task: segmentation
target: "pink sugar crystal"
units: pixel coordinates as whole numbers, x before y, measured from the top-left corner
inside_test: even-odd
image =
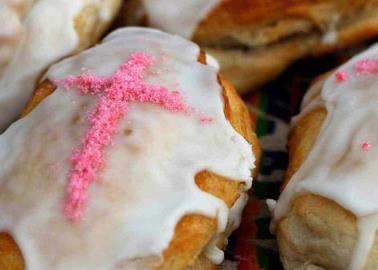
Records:
[[[62,86],[67,89],[75,87],[83,94],[99,94],[100,98],[95,108],[88,117],[89,127],[84,136],[80,145],[74,150],[71,158],[72,168],[69,174],[69,182],[67,188],[67,195],[64,210],[65,215],[72,221],[78,220],[82,215],[84,206],[86,202],[89,184],[94,181],[99,172],[105,167],[104,152],[111,143],[112,137],[117,133],[117,126],[120,120],[127,115],[128,106],[129,102],[135,102],[150,103],[158,105],[172,112],[178,112],[189,113],[194,110],[186,105],[182,97],[178,91],[170,91],[163,87],[155,85],[148,85],[142,81],[145,71],[152,63],[152,57],[146,53],[140,52],[136,52],[109,77],[98,76],[88,71],[78,76],[69,76],[65,79],[55,81],[56,84]]]
[[[360,146],[361,146],[362,151],[364,152],[368,152],[372,146],[370,142],[368,141],[363,141]]]
[[[206,124],[212,123],[214,120],[212,117],[209,117],[205,115],[201,115],[200,118],[199,117],[201,123]]]
[[[378,59],[368,58],[370,59],[366,59],[360,60],[355,64],[355,69],[357,73],[362,74],[373,74],[378,73]]]
[[[339,82],[343,82],[347,80],[348,76],[347,72],[343,71],[337,71],[335,74],[336,81]]]

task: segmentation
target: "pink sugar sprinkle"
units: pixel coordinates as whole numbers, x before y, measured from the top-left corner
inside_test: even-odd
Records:
[[[357,73],[362,74],[371,74],[378,73],[378,59],[362,59],[364,60],[359,60],[355,65],[355,69]]]
[[[360,146],[361,146],[362,151],[364,152],[368,152],[371,148],[372,146],[370,142],[368,141],[363,141]]]
[[[348,78],[348,73],[344,71],[337,71],[335,74],[336,81],[339,82],[345,82]]]
[[[209,117],[205,115],[201,115],[200,118],[199,117],[201,123],[205,124],[209,124],[213,122],[215,120],[211,117]]]
[[[145,84],[142,79],[146,70],[152,63],[152,57],[146,53],[140,52],[133,53],[128,61],[122,64],[114,74],[108,77],[98,76],[88,71],[78,76],[68,76],[66,79],[54,81],[59,85],[67,89],[75,87],[83,94],[102,94],[95,108],[90,114],[88,118],[90,127],[86,132],[80,145],[74,150],[71,158],[72,168],[69,174],[69,182],[67,188],[67,195],[64,210],[65,215],[72,221],[78,220],[82,215],[82,209],[86,203],[89,184],[94,181],[97,175],[105,167],[104,152],[107,147],[112,144],[112,137],[117,133],[117,126],[120,120],[127,115],[128,106],[129,102],[135,102],[150,103],[158,105],[170,111],[175,112],[191,113],[193,109],[186,105],[182,97],[178,91],[171,91],[161,86]]]

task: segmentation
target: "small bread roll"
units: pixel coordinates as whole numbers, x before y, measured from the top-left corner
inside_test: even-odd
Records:
[[[378,101],[378,46],[375,45],[363,53],[353,58],[335,71],[317,80],[304,98],[301,113],[293,121],[288,144],[289,152],[289,164],[282,193],[277,203],[270,201],[273,211],[272,229],[276,232],[282,261],[285,269],[336,269],[365,270],[378,268],[378,240],[376,233],[378,226],[378,200],[376,195],[378,191],[377,176],[378,141],[377,137]]]
[[[121,0],[39,0],[4,0],[0,7],[0,15],[3,24],[0,30],[0,132],[7,128],[12,122],[18,118],[26,103],[32,95],[34,89],[48,67],[55,62],[65,57],[78,52],[96,43],[112,21],[119,9]]]
[[[251,170],[259,160],[260,150],[256,136],[252,129],[254,125],[246,107],[231,84],[217,74],[217,68],[206,65],[206,55],[192,42],[154,30],[139,28],[125,28],[109,35],[100,45],[52,66],[43,82],[39,84],[23,113],[23,118],[10,127],[0,138],[0,143],[10,145],[8,164],[0,175],[0,228],[0,269],[17,270],[78,269],[82,270],[113,269],[216,269],[215,263],[222,262],[222,251],[234,222],[231,217],[241,213],[243,203],[237,203],[247,198],[246,192],[251,184]],[[149,89],[141,90],[142,96],[133,96],[140,101],[131,103],[120,122],[106,153],[101,180],[91,183],[80,217],[73,215],[77,205],[64,200],[66,182],[74,172],[69,155],[82,152],[72,150],[79,144],[84,132],[91,135],[87,121],[95,122],[105,116],[97,117],[92,109],[110,92],[126,89],[130,96],[145,85],[132,76],[141,77],[155,89],[166,87],[176,89],[174,103],[169,104],[169,92],[160,89],[166,98],[159,102],[157,95],[151,100],[155,105],[147,104]],[[27,143],[34,146],[19,158],[14,158],[14,139],[22,147]],[[147,58],[137,58],[137,56],[152,56],[151,66],[141,75],[135,75]],[[177,106],[180,95],[191,104],[191,110],[182,113]],[[19,166],[23,167],[14,177],[6,173]],[[84,141],[93,147],[92,137],[88,135]],[[20,192],[28,192],[26,197],[15,196]],[[100,131],[105,132],[109,127],[107,122]],[[75,79],[83,67],[87,70]],[[100,92],[96,82],[104,85]],[[18,208],[17,213],[6,209]],[[126,79],[121,85],[117,84],[122,78]],[[115,106],[107,114],[116,111]],[[165,109],[158,106],[168,104]],[[126,77],[120,76],[125,71]]]

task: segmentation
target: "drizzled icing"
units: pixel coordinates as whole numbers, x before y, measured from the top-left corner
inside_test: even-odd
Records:
[[[187,38],[191,38],[197,26],[222,0],[183,0],[179,1],[171,0],[142,0],[145,14],[146,13],[149,25],[156,27],[165,31],[183,36]]]
[[[20,246],[29,270],[72,269],[82,270],[123,269],[149,269],[160,263],[162,253],[172,238],[176,224],[185,214],[196,213],[218,218],[218,234],[226,229],[229,210],[223,201],[200,190],[193,179],[198,172],[205,170],[246,183],[246,189],[251,186],[251,172],[254,160],[250,145],[232,127],[224,116],[222,90],[218,82],[216,68],[198,63],[199,47],[192,42],[154,30],[139,28],[125,28],[114,32],[107,37],[102,44],[51,67],[47,76],[51,81],[81,74],[83,67],[100,76],[109,76],[136,51],[142,51],[156,59],[146,71],[143,80],[146,84],[179,90],[187,105],[213,119],[211,124],[204,124],[192,115],[171,112],[155,105],[135,102],[130,103],[127,116],[121,119],[111,144],[105,153],[106,165],[99,174],[96,182],[89,186],[84,217],[73,224],[61,213],[65,195],[65,188],[71,167],[70,158],[73,149],[79,145],[88,127],[87,113],[95,107],[99,99],[97,95],[82,95],[77,91],[67,91],[59,87],[27,116],[16,122],[0,136],[0,160],[2,167],[0,174],[0,230],[9,231]],[[217,253],[214,246],[210,245],[208,254]]]
[[[4,18],[7,24],[11,24],[14,27],[12,36],[14,40],[12,51],[7,53],[6,65],[4,65],[0,73],[0,131],[4,130],[11,122],[17,119],[25,104],[30,97],[35,85],[36,81],[44,70],[55,61],[77,50],[80,41],[74,25],[76,16],[78,16],[81,10],[88,5],[96,5],[100,9],[104,10],[102,21],[109,21],[110,17],[106,14],[109,7],[106,1],[94,0],[40,0],[33,2],[26,14],[18,17],[13,13]],[[0,5],[0,13],[7,13],[7,5]],[[6,20],[10,15],[14,22]]]
[[[274,209],[274,221],[278,220],[285,216],[289,209],[294,198],[300,194],[313,193],[330,199],[336,202],[344,208],[350,211],[357,217],[358,235],[349,268],[350,270],[363,269],[373,242],[378,225],[378,187],[377,182],[378,172],[376,164],[378,157],[378,148],[373,146],[378,144],[378,76],[377,71],[378,45],[375,45],[365,52],[353,58],[337,70],[335,74],[342,72],[348,74],[348,80],[339,83],[337,76],[329,76],[325,81],[317,83],[309,92],[304,100],[301,115],[316,106],[325,106],[327,110],[327,116],[314,146],[305,161],[289,182],[278,201]]]

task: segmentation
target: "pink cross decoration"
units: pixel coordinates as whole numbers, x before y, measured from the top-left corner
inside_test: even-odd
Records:
[[[170,91],[166,88],[155,85],[146,85],[142,80],[147,69],[152,63],[152,57],[146,53],[140,52],[136,52],[110,76],[97,76],[88,71],[78,76],[69,76],[62,80],[55,81],[55,83],[67,89],[75,87],[83,94],[101,95],[93,111],[89,115],[88,119],[89,123],[89,128],[86,132],[80,145],[74,150],[71,158],[72,166],[69,176],[69,180],[66,192],[66,199],[64,207],[64,213],[69,220],[74,221],[79,220],[83,213],[83,208],[86,202],[89,184],[94,180],[96,175],[105,167],[104,152],[111,142],[112,138],[116,133],[118,124],[121,119],[127,115],[129,102],[133,102],[150,103],[158,105],[172,112],[191,113],[193,109],[186,105],[183,98],[178,91]]]

